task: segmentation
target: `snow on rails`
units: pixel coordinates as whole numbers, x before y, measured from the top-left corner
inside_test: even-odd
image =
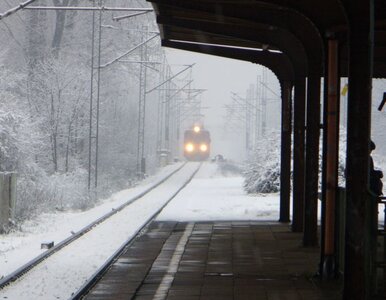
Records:
[[[189,183],[200,167],[199,163],[187,163],[124,204],[92,223],[38,257],[34,259],[0,281],[0,297],[11,299],[36,299],[43,296],[48,298],[67,299],[73,295],[84,282],[87,287],[93,279],[88,279],[96,274],[113,258],[112,254],[120,253],[116,249],[121,248],[126,245],[151,222],[168,203]]]

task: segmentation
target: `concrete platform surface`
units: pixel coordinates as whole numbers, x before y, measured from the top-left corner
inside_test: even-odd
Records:
[[[173,300],[250,300],[254,299],[269,300],[330,300],[341,299],[340,282],[321,282],[314,277],[319,261],[319,248],[301,248],[301,234],[290,232],[289,226],[277,223],[259,222],[200,222],[194,223],[154,222],[146,233],[141,236],[116,262],[85,299],[92,300],[100,299]]]

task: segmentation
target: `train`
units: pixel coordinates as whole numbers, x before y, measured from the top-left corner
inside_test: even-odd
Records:
[[[192,161],[203,161],[209,158],[210,154],[210,145],[211,143],[210,134],[208,130],[203,129],[203,127],[199,125],[194,125],[192,129],[185,130],[184,135],[184,156],[187,160]]]

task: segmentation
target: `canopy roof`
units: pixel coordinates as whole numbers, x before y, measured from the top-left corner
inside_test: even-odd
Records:
[[[317,1],[301,0],[240,1],[232,0],[151,0],[156,11],[158,23],[160,27],[162,42],[165,46],[245,60],[261,64],[269,68],[278,75],[279,69],[282,76],[307,76],[310,72],[323,73],[323,61],[325,42],[326,38],[337,38],[340,42],[340,68],[342,76],[347,76],[348,65],[347,34],[348,23],[344,6],[344,1],[332,0]],[[375,0],[375,22],[374,77],[386,78],[386,1],[380,0]],[[278,60],[287,62],[279,67]]]

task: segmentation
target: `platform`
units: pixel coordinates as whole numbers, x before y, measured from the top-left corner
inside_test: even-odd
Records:
[[[321,282],[314,277],[319,259],[319,248],[301,248],[301,234],[290,232],[289,226],[277,223],[259,222],[200,222],[194,223],[154,222],[146,233],[139,238],[135,242],[111,268],[104,277],[87,296],[88,300],[104,299],[169,300],[239,300],[243,299],[276,300],[320,300],[341,299],[339,282]]]

